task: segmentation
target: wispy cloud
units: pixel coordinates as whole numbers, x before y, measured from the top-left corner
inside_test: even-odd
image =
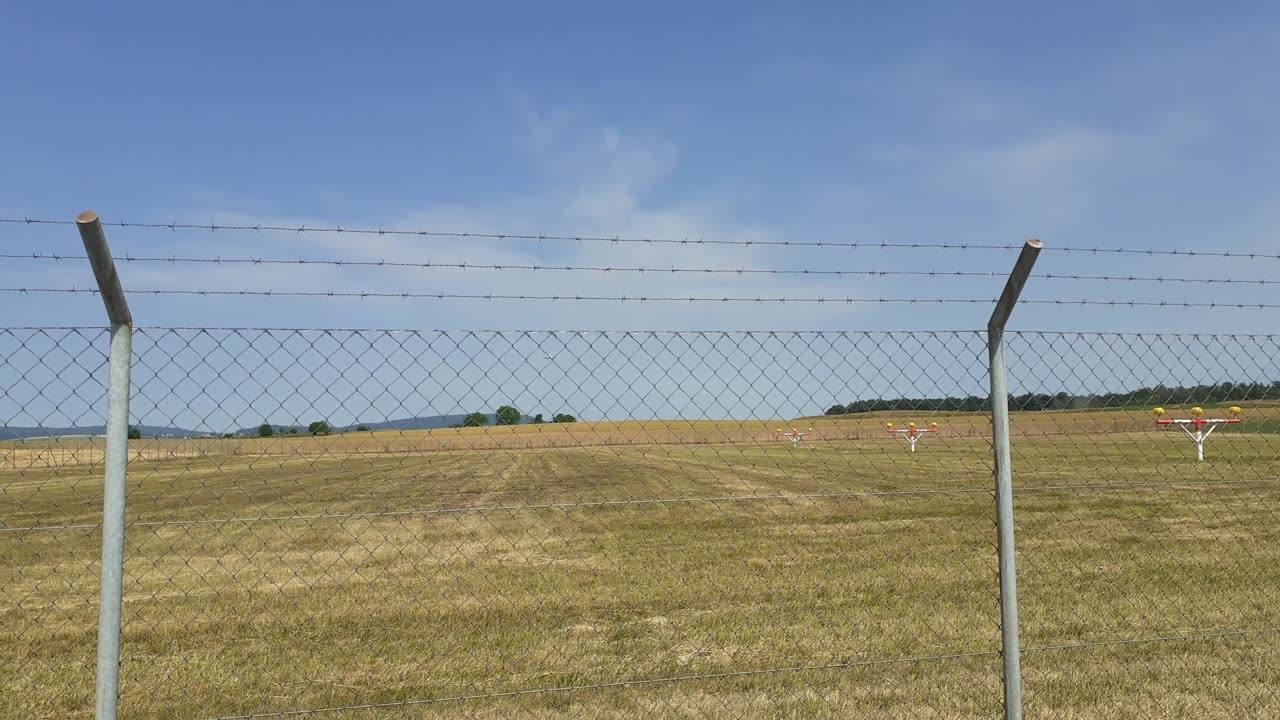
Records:
[[[290,215],[262,212],[256,201],[213,190],[193,197],[189,207],[164,216],[203,222],[321,226],[342,225],[403,229],[732,240],[829,240],[1015,243],[1031,235],[1057,245],[1264,247],[1276,217],[1274,197],[1240,197],[1219,238],[1189,229],[1173,239],[1157,230],[1196,220],[1195,208],[1170,202],[1203,164],[1203,149],[1222,128],[1222,111],[1191,111],[1175,98],[1146,110],[1141,123],[1104,122],[1093,114],[1046,111],[1034,93],[1024,96],[937,62],[910,62],[878,71],[877,78],[899,80],[895,108],[918,119],[910,132],[831,138],[831,146],[852,146],[859,161],[843,175],[795,178],[797,205],[780,209],[776,198],[742,192],[743,182],[690,166],[697,153],[652,130],[597,121],[587,113],[518,98],[508,145],[529,177],[525,186],[459,201],[429,202],[378,215],[332,217],[321,211]],[[790,251],[781,248],[516,241],[495,239],[271,233],[129,233],[111,233],[120,252],[361,259],[468,264],[723,267],[990,271],[990,280],[598,273],[334,268],[124,266],[125,280],[136,287],[218,287],[240,289],[642,296],[987,297],[995,295],[1012,258],[995,254],[850,251]],[[525,303],[370,300],[264,301],[138,299],[152,324],[375,325],[389,327],[846,328],[979,327],[986,309],[974,306],[916,308],[899,306]],[[1102,270],[1147,274],[1256,275],[1263,271],[1229,264],[1209,268],[1177,259],[1046,255],[1040,261],[1045,272],[1095,274]],[[1182,329],[1184,315],[1077,309],[1029,309],[1018,316],[1045,327]],[[1036,282],[1028,297],[1176,299],[1186,287]],[[43,273],[65,285],[68,278],[88,279],[81,270],[0,268],[12,283],[32,283]],[[850,90],[874,101],[889,91],[865,78]],[[771,73],[825,73],[825,64],[775,65]],[[1257,299],[1260,291],[1231,290],[1213,297]],[[66,314],[45,304],[36,311],[52,318]],[[1256,329],[1256,317],[1226,323]]]
[[[541,169],[543,183],[519,193],[474,204],[431,204],[386,217],[341,220],[378,228],[525,233],[548,229],[570,235],[739,240],[777,240],[783,236],[756,222],[727,220],[733,209],[709,203],[661,202],[661,189],[679,171],[680,149],[668,139],[575,120],[568,111],[552,110],[539,114],[525,113],[524,151]],[[270,306],[271,325],[369,325],[403,327],[630,327],[643,328],[822,327],[864,310],[856,306],[802,306],[666,303],[515,303],[511,302],[364,300],[179,300],[139,297],[140,304],[151,306],[151,317],[178,324],[262,324],[262,307]],[[183,266],[123,264],[126,286],[164,289],[221,288],[290,291],[318,290],[519,295],[581,295],[642,297],[739,296],[837,297],[859,294],[842,283],[791,276],[753,276],[656,273],[584,273],[442,269],[375,269],[278,266]],[[605,267],[784,267],[795,262],[784,252],[767,248],[522,241],[497,239],[251,232],[146,234],[142,231],[119,234],[118,252],[228,256],[325,258],[478,265],[581,265]],[[320,226],[338,223],[323,216],[270,215],[232,208],[203,207],[184,211],[180,219],[247,225]]]

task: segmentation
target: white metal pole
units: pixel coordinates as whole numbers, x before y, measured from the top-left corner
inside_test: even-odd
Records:
[[[104,502],[95,713],[96,720],[116,720],[118,709],[121,621],[122,607],[129,409],[132,350],[132,319],[100,221],[96,213],[86,212],[77,216],[76,222],[99,288],[111,325],[106,427]]]
[[[988,323],[989,370],[992,411],[1000,601],[1005,720],[1022,720],[1022,693],[1014,531],[1014,520],[1007,373],[1005,354],[1004,329],[1042,247],[1038,240],[1029,240],[1023,247]]]

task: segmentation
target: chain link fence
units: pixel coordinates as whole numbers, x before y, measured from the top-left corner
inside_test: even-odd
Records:
[[[1028,411],[1013,419],[1020,596],[1028,716],[1059,716],[1084,704],[1083,716],[1136,717],[1272,717],[1280,713],[1280,651],[1275,633],[1280,623],[1274,600],[1280,587],[1277,527],[1277,479],[1280,468],[1280,339],[1275,336],[1021,333],[1009,337],[1010,375]],[[1152,414],[1157,408],[1176,421],[1240,419],[1240,424],[1220,423],[1204,440],[1205,462],[1197,462],[1196,441],[1176,425],[1156,425]],[[1102,391],[1109,393],[1097,400],[1114,409],[1101,412],[1077,399]]]
[[[987,338],[972,332],[429,332],[138,328],[135,333],[119,712],[124,718],[317,716],[385,718],[863,717],[988,718],[1001,715],[1001,651]],[[1280,458],[1280,338],[1258,336],[1124,335],[1007,332],[1026,706],[1029,717],[1265,717],[1280,713],[1275,498]],[[0,329],[0,658],[3,717],[86,717],[92,713],[101,537],[107,330]],[[1206,440],[1204,463],[1179,427],[1154,423],[1156,406],[1171,420],[1240,418]]]

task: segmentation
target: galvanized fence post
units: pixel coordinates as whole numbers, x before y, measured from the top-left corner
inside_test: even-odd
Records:
[[[1014,519],[1007,375],[1004,334],[1006,324],[1042,247],[1039,240],[1029,240],[1023,247],[988,323],[988,344],[994,456],[998,551],[1005,720],[1022,720],[1022,696],[1014,531]]]
[[[114,720],[117,716],[119,681],[121,621],[123,582],[125,505],[128,446],[130,383],[132,352],[132,317],[97,213],[85,212],[76,217],[76,222],[102,297],[111,326],[106,428],[103,530],[95,713],[96,720]]]

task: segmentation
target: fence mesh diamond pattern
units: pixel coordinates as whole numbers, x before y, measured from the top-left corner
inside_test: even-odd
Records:
[[[1027,711],[1033,717],[1087,702],[1092,717],[1268,717],[1280,714],[1280,651],[1275,633],[1280,623],[1274,600],[1280,590],[1280,566],[1277,562],[1277,473],[1280,469],[1280,338],[1264,336],[1021,333],[1009,339],[1010,371],[1029,411],[1014,419],[1020,595]],[[1196,442],[1176,425],[1155,425],[1152,411],[1160,407],[1166,418],[1195,421],[1199,406],[1202,420],[1233,419],[1232,407],[1239,409],[1241,424],[1219,424],[1204,441],[1205,462],[1197,462]],[[1075,399],[1103,390],[1115,393],[1100,399],[1113,411],[1099,412]]]
[[[121,698],[123,718],[222,718],[308,712],[345,717],[995,717],[1001,710],[1000,644],[986,341],[981,333],[714,332],[439,332],[140,329],[136,332],[129,475]],[[1277,712],[1274,489],[1280,463],[1278,342],[1271,337],[1008,334],[1027,703],[1032,716],[1193,717]],[[99,563],[107,332],[87,329],[0,330],[0,618],[5,717],[86,717],[92,710]],[[1205,463],[1179,428],[1154,423],[1152,408],[1183,418],[1196,403],[1212,418],[1239,405],[1244,422],[1222,426],[1206,443]]]

